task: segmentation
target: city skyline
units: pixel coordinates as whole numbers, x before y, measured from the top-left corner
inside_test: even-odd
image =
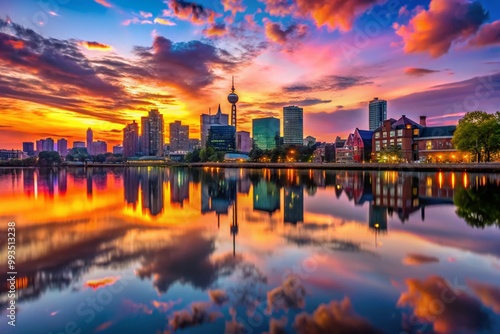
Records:
[[[35,1],[24,0],[4,5],[0,20],[0,68],[4,76],[0,83],[0,105],[4,111],[0,126],[0,149],[22,149],[22,142],[34,142],[40,138],[66,139],[69,143],[85,140],[85,129],[92,128],[94,135],[112,146],[121,143],[123,128],[152,109],[159,109],[167,124],[179,119],[190,128],[190,138],[200,138],[200,115],[221,104],[222,113],[230,115],[231,105],[226,99],[231,90],[231,76],[235,75],[238,97],[238,131],[251,131],[251,119],[273,116],[281,119],[282,107],[294,105],[304,108],[304,136],[311,135],[324,142],[332,142],[337,135],[345,137],[355,128],[368,129],[368,104],[375,96],[388,101],[388,118],[398,118],[402,113],[413,119],[426,114],[428,125],[453,125],[468,111],[479,110],[495,112],[500,104],[500,66],[499,57],[500,5],[493,0],[470,1],[464,0],[421,0],[406,4],[396,1],[353,1],[342,9],[337,1],[312,1],[309,9],[303,0],[277,1],[162,1],[140,4],[129,1],[90,1],[83,3],[52,0],[41,4]]]

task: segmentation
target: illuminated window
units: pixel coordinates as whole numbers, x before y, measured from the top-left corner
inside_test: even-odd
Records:
[[[417,128],[413,130],[413,134],[414,136],[418,136],[419,134],[419,129]]]
[[[433,148],[432,141],[426,141],[426,150],[432,150]]]
[[[385,130],[383,133],[383,138],[386,138],[387,137],[387,133]]]
[[[395,131],[393,130],[394,131],[390,131],[390,137],[395,137]]]
[[[375,138],[380,138],[380,132],[376,132],[375,134]]]
[[[403,135],[403,129],[399,129],[398,131],[397,129],[397,135],[398,137],[402,137]]]
[[[407,124],[409,125],[406,125],[406,129],[411,129],[412,128],[411,124]]]

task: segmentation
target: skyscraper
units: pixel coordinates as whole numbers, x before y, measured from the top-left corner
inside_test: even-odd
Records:
[[[91,128],[88,128],[86,135],[86,144],[87,150],[90,155],[93,155],[92,149],[93,137],[93,132]]]
[[[183,151],[189,151],[189,125],[182,125],[180,121],[176,121],[169,124],[170,140],[170,152]]]
[[[215,115],[207,114],[203,114],[200,116],[201,140],[201,146],[206,147],[208,137],[208,133],[210,128],[212,124],[221,125],[229,125],[228,120],[228,114],[222,114],[221,109],[219,104],[218,110]]]
[[[67,140],[63,138],[62,138],[57,141],[57,149],[58,153],[62,156],[66,156],[68,152],[67,145]]]
[[[124,158],[132,157],[136,155],[139,151],[139,128],[137,123],[134,120],[133,123],[128,124],[123,130],[123,152]]]
[[[47,139],[42,139],[42,151],[54,151],[54,140],[51,138],[45,138]]]
[[[142,153],[147,156],[163,156],[164,136],[164,128],[163,115],[159,113],[158,109],[151,109],[147,117],[141,117],[142,126],[141,143],[142,149]]]
[[[284,130],[284,145],[303,145],[303,108],[296,106],[289,106],[283,108]]]
[[[236,147],[235,148],[236,141],[235,139],[236,135],[234,126],[224,125],[212,125],[209,130],[209,134],[207,144],[207,146],[213,147],[217,151],[227,152],[234,151]]]
[[[370,101],[369,106],[369,130],[372,131],[376,130],[378,127],[382,126],[383,122],[387,119],[387,100],[380,100],[376,97],[374,100]]]
[[[34,156],[34,143],[32,142],[23,142],[23,152],[24,152],[29,156]]]
[[[280,119],[272,117],[267,118],[253,119],[252,122],[252,137],[254,141],[255,147],[264,150],[270,150],[275,149],[278,145],[280,137]]]

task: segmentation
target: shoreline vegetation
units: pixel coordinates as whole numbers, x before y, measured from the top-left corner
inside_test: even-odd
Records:
[[[62,164],[58,166],[49,167],[31,166],[0,166],[1,169],[34,168],[75,168],[126,167],[176,167],[199,168],[234,168],[257,169],[306,169],[329,170],[387,170],[410,171],[450,171],[491,172],[495,173],[500,172],[500,162],[484,163],[381,163],[304,163],[300,162],[288,163],[272,163],[250,162],[198,162],[194,163],[178,162],[150,162],[105,163],[69,164]]]

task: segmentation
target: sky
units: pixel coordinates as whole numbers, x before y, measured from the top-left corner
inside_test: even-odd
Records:
[[[0,3],[0,149],[22,149],[22,141],[34,141],[45,137],[66,138],[70,142],[84,139],[87,127],[94,129],[94,140],[106,140],[109,145],[120,144],[125,125],[147,114],[148,110],[156,108],[164,115],[165,125],[178,119],[190,125],[190,137],[199,138],[200,113],[215,112],[220,103],[223,113],[231,113],[227,99],[233,74],[238,96],[238,130],[251,131],[251,119],[272,116],[281,118],[283,106],[296,105],[304,107],[304,137],[311,134],[320,141],[333,142],[336,136],[344,137],[356,128],[368,129],[368,103],[375,97],[388,100],[388,117],[398,119],[402,114],[417,121],[420,115],[426,115],[428,125],[455,125],[466,111],[481,110],[492,112],[500,110],[500,3],[496,0],[349,0],[230,0],[214,1],[148,0],[7,0]]]

